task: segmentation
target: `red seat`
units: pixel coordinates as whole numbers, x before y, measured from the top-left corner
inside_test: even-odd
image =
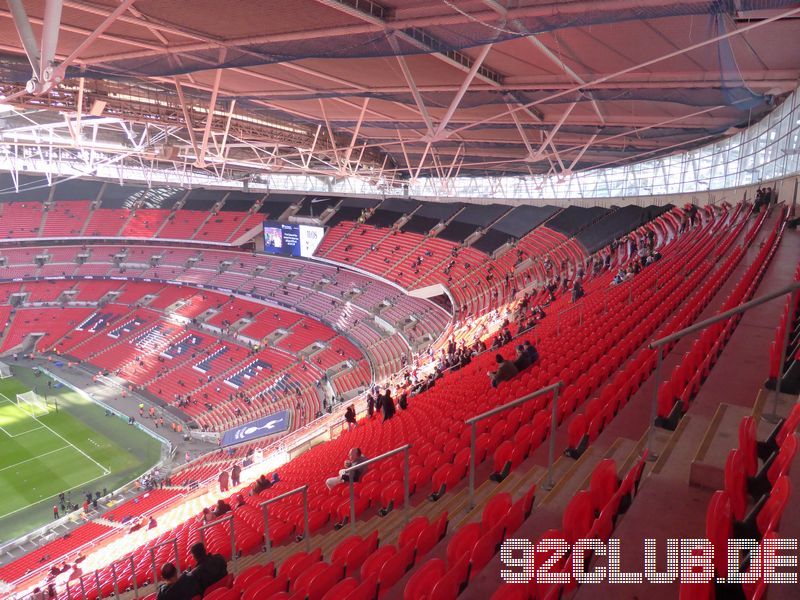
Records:
[[[568,543],[573,544],[578,539],[585,537],[592,525],[594,518],[591,497],[589,491],[579,491],[574,496],[565,509],[562,521],[562,526],[565,537]]]
[[[506,514],[512,505],[512,499],[509,493],[505,492],[497,494],[488,501],[482,512],[481,525],[483,530],[486,531],[500,522],[505,518]]]
[[[322,600],[342,600],[348,597],[359,586],[359,582],[355,578],[347,577],[329,589],[322,598]]]
[[[744,519],[747,506],[747,495],[745,469],[742,459],[742,451],[735,449],[730,451],[725,466],[724,478],[725,484],[725,491],[730,499],[733,517],[738,520]]]
[[[373,575],[377,577],[386,561],[397,553],[397,548],[392,545],[386,545],[379,548],[370,554],[364,561],[361,567],[361,577],[362,581]]]
[[[335,563],[345,564],[348,556],[351,550],[363,542],[362,536],[354,535],[346,538],[337,544],[331,555],[331,561]]]
[[[403,577],[409,568],[413,565],[415,549],[414,544],[407,544],[399,549],[394,555],[389,557],[383,564],[378,579],[378,584],[379,594],[383,595],[389,591],[393,585]]]
[[[362,578],[362,583],[346,597],[346,600],[375,600],[377,592],[377,575],[372,575],[366,578]]]
[[[746,476],[751,477],[755,476],[758,469],[757,438],[756,435],[756,424],[755,419],[751,416],[747,416],[742,419],[739,428],[739,448]]]
[[[296,576],[297,577],[291,581],[291,592],[301,592],[305,594],[309,585],[314,578],[331,567],[332,566],[325,562],[317,562],[310,565]]]
[[[437,558],[433,558],[424,563],[410,578],[406,584],[403,595],[403,600],[417,600],[427,597],[437,582],[444,576],[446,571],[444,560]]]
[[[403,546],[409,543],[415,543],[420,534],[423,530],[429,526],[428,518],[424,516],[413,518],[403,529],[398,538],[398,545]]]
[[[467,580],[469,569],[469,555],[464,555],[453,564],[449,568],[444,575],[434,586],[427,600],[452,600],[456,598],[462,586]]]
[[[326,565],[326,568],[319,571],[309,582],[306,588],[306,598],[309,600],[323,600],[328,591],[335,587],[342,578],[343,570],[341,566],[336,564],[332,565]],[[354,585],[350,591],[356,587]]]
[[[345,574],[352,574],[361,567],[368,556],[377,549],[378,541],[378,532],[374,530],[371,535],[351,549],[347,556],[345,563]]]
[[[278,574],[286,577],[291,583],[301,574],[312,565],[321,560],[321,550],[318,548],[309,553],[303,552],[299,552],[286,559],[279,569]]]
[[[611,459],[603,459],[595,468],[592,474],[589,489],[593,508],[597,513],[606,505],[617,490],[618,486],[618,481],[615,462]]]
[[[472,550],[470,557],[470,568],[469,575],[471,580],[478,575],[495,554],[497,537],[493,532],[488,532],[479,538]]]
[[[269,577],[256,581],[243,593],[242,600],[257,600],[268,597],[280,591],[286,590],[287,586],[287,580],[285,575],[280,574],[276,577]]]
[[[481,526],[477,523],[471,523],[464,526],[453,535],[448,544],[446,552],[447,565],[451,566],[455,564],[457,560],[464,556],[470,556],[473,548],[477,542],[481,535]]]

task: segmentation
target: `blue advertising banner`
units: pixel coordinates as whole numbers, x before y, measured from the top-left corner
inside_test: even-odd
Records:
[[[288,410],[283,410],[251,422],[226,431],[222,437],[221,446],[225,447],[250,441],[263,437],[286,431],[289,427],[290,423],[290,416]]]

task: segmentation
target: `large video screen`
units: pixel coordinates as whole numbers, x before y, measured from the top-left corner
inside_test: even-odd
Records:
[[[324,228],[319,226],[313,226],[291,223],[283,223],[275,221],[264,221],[264,250],[269,253],[288,256],[311,257],[324,236]]]

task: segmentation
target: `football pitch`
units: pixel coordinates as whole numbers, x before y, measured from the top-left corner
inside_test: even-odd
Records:
[[[72,503],[82,504],[86,493],[114,489],[139,476],[160,459],[160,446],[157,441],[117,417],[107,415],[104,409],[77,393],[27,369],[15,367],[11,378],[0,379],[0,490],[0,544],[53,520],[52,508],[61,492],[69,493]],[[47,410],[33,410],[31,406],[17,404],[17,394],[34,390],[47,401]]]

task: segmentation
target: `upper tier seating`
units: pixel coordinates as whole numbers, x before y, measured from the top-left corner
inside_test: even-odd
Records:
[[[255,497],[244,497],[245,505],[235,509],[238,550],[247,552],[257,547],[263,524],[256,504],[302,484],[310,485],[309,509],[321,519],[338,519],[347,514],[346,486],[329,491],[322,482],[338,469],[349,448],[359,446],[370,457],[405,443],[411,443],[411,480],[416,494],[449,491],[465,477],[468,463],[469,430],[464,419],[560,379],[564,384],[557,412],[560,422],[593,394],[601,391],[616,369],[625,362],[699,285],[713,261],[708,261],[719,241],[735,239],[742,216],[708,214],[705,222],[662,248],[663,258],[649,266],[631,281],[609,288],[613,273],[606,273],[587,282],[582,317],[559,313],[570,301],[562,295],[550,307],[550,315],[535,330],[541,360],[513,380],[492,389],[485,374],[493,359],[494,351],[475,357],[470,365],[455,373],[448,373],[430,389],[411,398],[409,408],[383,424],[378,419],[362,421],[357,428],[304,453],[280,468],[281,483]],[[482,422],[478,437],[479,463],[491,456],[503,441],[511,438],[528,425],[528,452],[547,439],[551,397],[544,395],[510,412]],[[356,485],[359,512],[379,503],[381,489],[402,478],[399,456],[372,470]],[[297,529],[297,511],[276,512],[270,522],[270,535],[276,543],[291,537]],[[579,506],[588,496],[578,493],[573,507],[564,512],[564,529],[577,538],[594,526],[592,517],[585,532],[577,528]],[[182,549],[197,527],[192,519],[159,537],[158,542],[176,536]],[[230,556],[232,550],[224,536],[208,536],[209,549]],[[147,571],[148,556],[145,547],[133,551],[134,560]],[[520,340],[515,340],[498,350],[507,355]],[[638,467],[632,473],[631,483],[641,471]],[[694,275],[685,279],[684,268]],[[219,524],[220,531],[226,531],[226,525]],[[99,576],[106,582],[105,570]],[[606,323],[616,323],[611,330]]]

